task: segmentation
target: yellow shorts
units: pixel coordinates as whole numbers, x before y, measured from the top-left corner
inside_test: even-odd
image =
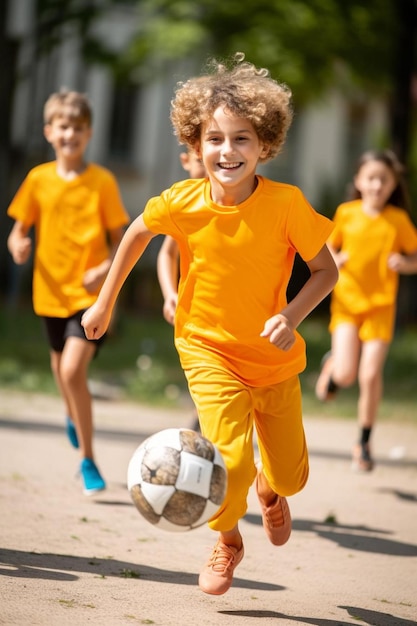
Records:
[[[265,474],[273,490],[284,496],[293,495],[302,489],[307,481],[309,469],[307,449],[302,420],[301,390],[298,376],[271,386],[255,388],[247,386],[226,370],[205,366],[185,371],[191,395],[198,412],[202,433],[217,446],[223,457],[228,471],[228,487],[225,501],[209,523],[211,528],[218,531],[230,531],[245,514],[247,509],[247,495],[256,475],[254,460],[253,431],[255,424],[260,456]]]
[[[347,323],[352,324],[358,328],[358,333],[359,339],[363,342],[378,340],[391,342],[393,337],[395,321],[395,307],[391,306],[376,308],[363,313],[352,313],[344,308],[339,302],[331,302],[331,315],[329,327],[330,333],[333,333],[337,326],[343,323]]]

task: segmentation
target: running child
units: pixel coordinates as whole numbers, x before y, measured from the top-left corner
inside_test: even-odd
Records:
[[[66,424],[67,434],[73,446],[80,449],[81,457],[80,469],[85,494],[90,495],[104,489],[106,485],[94,460],[92,401],[87,382],[88,367],[97,351],[100,341],[87,342],[81,323],[81,315],[95,300],[106,275],[129,218],[124,208],[115,178],[108,170],[85,159],[85,153],[92,134],[92,109],[86,95],[77,92],[62,90],[51,95],[44,106],[44,135],[54,150],[56,159],[33,168],[28,174],[9,207],[8,214],[15,221],[8,239],[8,247],[15,263],[22,264],[28,261],[32,251],[31,228],[35,231],[33,287],[34,312],[43,319],[49,344],[51,368],[66,408]]]
[[[334,218],[335,229],[330,236],[328,244],[340,273],[340,278],[332,293],[330,315],[331,351],[325,355],[321,372],[316,384],[316,395],[322,402],[332,399],[339,388],[350,387],[357,379],[359,384],[358,414],[359,438],[353,449],[352,469],[367,472],[373,470],[374,462],[371,452],[370,441],[383,391],[383,370],[394,331],[399,274],[417,273],[417,231],[408,214],[408,196],[404,178],[404,168],[392,151],[367,151],[361,158],[354,177],[352,199],[337,208]]]
[[[305,344],[296,329],[302,321],[332,289],[337,279],[337,270],[326,243],[332,229],[331,221],[315,212],[297,187],[269,180],[255,173],[258,165],[274,158],[283,146],[292,115],[290,89],[271,78],[267,69],[258,69],[238,54],[230,67],[213,62],[206,75],[179,84],[172,102],[171,118],[178,140],[202,159],[208,178],[178,182],[158,196],[149,200],[144,211],[127,230],[96,303],[84,314],[82,322],[88,339],[97,339],[106,331],[120,288],[155,234],[166,233],[177,241],[180,251],[180,280],[175,320],[175,343],[199,417],[202,434],[218,446],[228,468],[228,490],[223,504],[208,524],[219,536],[209,560],[200,573],[199,586],[206,594],[223,594],[230,588],[235,568],[243,559],[244,549],[238,522],[246,514],[248,490],[255,478],[265,530],[273,545],[284,545],[291,534],[291,517],[286,497],[301,491],[308,479],[308,455],[303,426],[299,374],[306,365]],[[289,304],[285,296],[296,252],[307,262],[312,276]],[[253,441],[255,422],[261,462],[255,464]]]

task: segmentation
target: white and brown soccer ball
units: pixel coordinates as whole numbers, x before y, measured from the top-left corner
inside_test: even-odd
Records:
[[[136,449],[129,463],[127,481],[129,490],[134,504],[141,515],[150,523],[162,529],[170,531],[187,531],[200,526],[207,522],[218,510],[224,499],[227,486],[227,473],[223,458],[214,444],[197,432],[183,428],[170,428],[159,432],[149,437]]]

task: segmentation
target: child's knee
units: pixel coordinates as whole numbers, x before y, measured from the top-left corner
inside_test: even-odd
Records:
[[[278,476],[271,478],[267,477],[268,482],[272,490],[276,493],[282,496],[290,496],[294,495],[302,490],[306,484],[309,476],[309,465],[307,460],[299,465],[295,470],[284,472]]]

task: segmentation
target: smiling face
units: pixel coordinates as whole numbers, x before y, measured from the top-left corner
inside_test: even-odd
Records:
[[[212,118],[202,127],[201,141],[199,152],[211,183],[213,200],[219,203],[238,204],[248,198],[253,192],[256,185],[255,173],[259,160],[265,153],[265,148],[260,142],[253,126],[248,120],[232,115],[222,107],[218,107],[214,112]]]
[[[364,163],[360,168],[354,179],[355,188],[360,192],[364,206],[370,209],[378,212],[382,211],[398,184],[397,178],[391,168],[382,161],[375,160],[371,160]]]
[[[55,152],[58,161],[65,161],[75,165],[83,161],[85,151],[92,134],[92,129],[88,122],[82,119],[73,116],[63,110],[62,114],[55,115],[49,124],[45,124],[44,133],[46,138],[53,148]]]

